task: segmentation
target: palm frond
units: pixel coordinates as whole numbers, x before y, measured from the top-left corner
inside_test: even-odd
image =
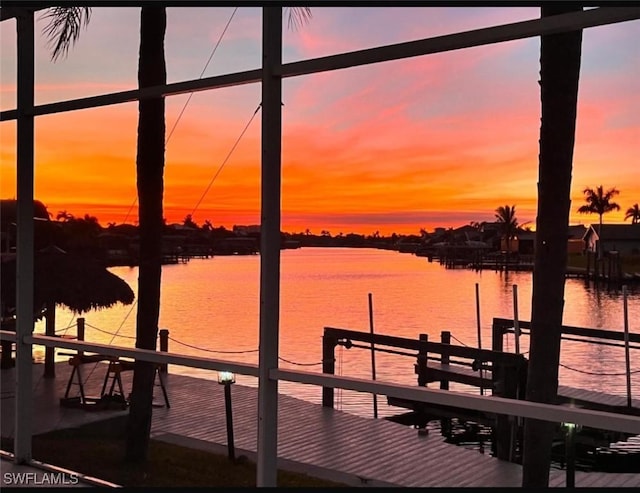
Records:
[[[307,7],[287,7],[286,9],[288,12],[288,28],[295,30],[309,22],[312,16],[311,8]]]
[[[48,24],[44,27],[43,32],[46,36],[48,45],[52,51],[51,57],[54,62],[63,56],[66,56],[70,47],[78,40],[82,26],[86,28],[89,22],[91,14],[91,7],[50,7],[42,17],[49,20]]]
[[[634,206],[628,208],[627,210],[624,218],[625,220],[630,219],[632,220],[632,224],[637,224],[640,220],[640,208],[637,202]]]
[[[585,197],[586,204],[577,209],[579,213],[590,213],[597,214],[601,216],[606,213],[616,210],[620,210],[619,204],[611,201],[613,197],[619,194],[619,190],[613,187],[605,191],[603,186],[601,185],[594,189],[588,187],[583,190]]]

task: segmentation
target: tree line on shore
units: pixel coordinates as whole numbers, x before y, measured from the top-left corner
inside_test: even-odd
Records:
[[[474,221],[457,228],[436,228],[431,233],[422,227],[417,234],[382,234],[378,231],[368,234],[351,232],[334,235],[327,229],[323,229],[317,235],[308,228],[298,232],[281,232],[282,248],[309,247],[371,247],[413,252],[421,246],[429,247],[439,242],[458,244],[470,239],[485,242],[490,250],[506,249],[509,253],[512,249],[512,242],[520,233],[532,231],[527,222],[520,224],[516,215],[516,205],[505,204],[494,209],[494,222]],[[37,229],[37,246],[55,245],[66,251],[84,253],[106,260],[108,250],[130,250],[138,247],[139,229],[138,225],[110,222],[104,228],[96,216],[87,213],[79,217],[62,209],[55,216],[55,220],[45,227],[41,222]],[[166,218],[163,222],[162,233],[165,253],[180,253],[186,256],[192,255],[232,253],[255,253],[259,252],[260,230],[258,225],[243,226],[235,225],[230,230],[223,226],[216,226],[208,219],[199,224],[188,213],[181,223],[167,224]],[[606,189],[601,185],[594,188],[584,188],[585,203],[576,210],[580,213],[598,215],[600,227],[605,214],[620,209],[620,205],[612,199],[621,192],[614,187]],[[221,245],[238,238],[253,239],[253,245],[243,250]],[[637,203],[626,210],[625,220],[631,220],[631,224],[640,224],[640,210]],[[54,217],[41,202],[37,201],[40,219],[50,219]],[[11,200],[2,200],[4,209],[15,207]],[[4,231],[4,236],[10,235],[11,231]],[[5,226],[12,221],[3,221]]]

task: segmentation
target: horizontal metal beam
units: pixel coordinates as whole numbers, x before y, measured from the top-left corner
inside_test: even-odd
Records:
[[[330,56],[283,64],[281,74],[285,78],[334,70],[437,53],[560,32],[640,19],[640,7],[605,7],[480,29],[431,38],[356,51]],[[34,107],[34,115],[43,115],[130,102],[140,99],[175,95],[212,89],[261,82],[261,68],[247,71],[163,85],[41,105]],[[14,120],[17,116],[16,110],[0,111],[0,121]]]
[[[26,343],[43,345],[47,347],[55,347],[80,350],[109,356],[124,357],[156,363],[171,364],[188,367],[212,370],[226,371],[258,377],[258,366],[256,365],[202,357],[183,355],[174,353],[149,350],[69,340],[51,336],[32,335],[24,338]],[[6,331],[0,331],[3,340]]]
[[[253,70],[169,84],[161,86],[157,86],[77,99],[39,105],[34,108],[34,115],[44,115],[111,105],[132,102],[142,99],[152,98],[160,96],[169,96],[202,91],[210,89],[228,87],[261,82],[261,68]],[[0,113],[0,121],[6,121],[16,119],[18,110],[8,110]]]
[[[640,19],[640,7],[605,7],[585,11],[562,14],[531,20],[446,35],[437,37],[390,45],[286,64],[282,69],[282,77],[297,76],[370,64],[491,44],[542,35],[551,34],[633,20]]]
[[[564,422],[573,423],[600,429],[631,433],[640,433],[640,417],[578,408],[472,394],[347,377],[278,368],[270,371],[271,379],[371,393],[422,402],[530,418],[559,423]],[[127,357],[146,361],[213,370],[226,370],[245,375],[258,377],[258,367],[254,365],[221,360],[132,348],[69,340],[56,337],[35,335],[24,337],[26,343],[92,352],[109,356]],[[2,330],[0,334],[1,340],[15,340],[15,333]]]
[[[371,393],[421,402],[430,403],[507,415],[518,416],[559,423],[563,422],[626,433],[640,433],[640,417],[599,411],[490,396],[483,396],[447,390],[432,389],[424,387],[411,386],[347,377],[341,377],[332,375],[294,370],[275,369],[270,371],[270,378],[279,380]]]
[[[0,340],[15,342],[17,341],[17,335],[14,331],[0,330]]]

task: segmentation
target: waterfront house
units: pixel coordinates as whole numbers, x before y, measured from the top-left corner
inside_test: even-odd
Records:
[[[585,245],[587,251],[596,252],[599,242],[601,244],[603,252],[616,251],[623,255],[636,255],[640,254],[640,224],[604,224],[602,225],[591,225],[586,231],[583,238]]]
[[[568,248],[568,254],[581,254],[585,252],[586,245],[585,240],[585,235],[588,230],[586,226],[582,225],[569,225],[567,234]],[[535,241],[536,235],[535,231],[521,230],[519,229],[515,237],[511,241],[511,252],[516,252],[525,255],[532,255],[535,251]],[[501,238],[501,250],[506,252],[506,242],[505,238]]]
[[[587,227],[581,224],[577,225],[570,225],[568,228],[568,254],[581,254],[585,252],[585,244],[584,237],[587,231]]]

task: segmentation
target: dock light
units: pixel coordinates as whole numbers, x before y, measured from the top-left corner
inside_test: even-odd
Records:
[[[218,374],[218,383],[221,384],[231,384],[235,383],[235,374],[229,371],[219,371]]]
[[[573,423],[567,423],[563,422],[562,425],[562,426],[567,432],[572,431],[580,431],[582,427],[580,425]]]
[[[561,425],[565,432],[565,448],[566,472],[566,487],[575,487],[575,433],[581,429],[580,425],[573,423],[569,423],[563,422]]]
[[[224,385],[225,408],[228,446],[228,457],[230,461],[235,462],[235,453],[233,429],[232,409],[231,402],[231,384],[235,383],[235,374],[228,371],[218,371],[218,383]]]

